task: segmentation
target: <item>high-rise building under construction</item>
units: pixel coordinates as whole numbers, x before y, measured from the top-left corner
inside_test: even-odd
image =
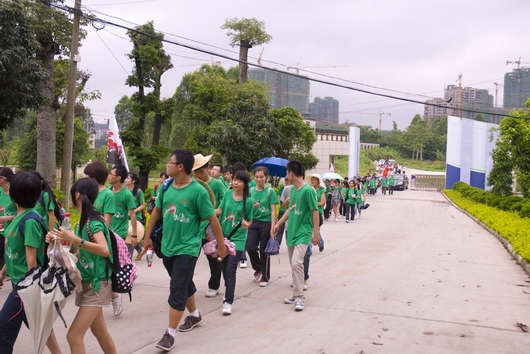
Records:
[[[525,103],[530,97],[530,68],[525,67],[515,69],[511,72],[505,74],[504,81],[504,92],[503,107],[507,109],[517,109],[526,107]]]
[[[259,68],[253,68],[248,70],[248,78],[254,80],[267,83],[269,87],[269,100],[272,108],[292,107],[302,115],[309,115],[309,101],[310,83],[308,79],[302,76],[285,74]]]

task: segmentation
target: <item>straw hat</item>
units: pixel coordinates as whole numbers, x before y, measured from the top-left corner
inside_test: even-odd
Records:
[[[137,222],[137,241],[141,241],[143,239],[145,230],[144,226],[138,221]],[[127,244],[131,244],[132,240],[132,237],[133,233],[131,220],[129,220],[128,223],[128,235],[125,240],[125,241]]]
[[[208,164],[211,159],[213,155],[214,154],[211,154],[207,156],[203,156],[201,153],[194,155],[194,157],[195,161],[193,166],[192,171],[194,171]]]

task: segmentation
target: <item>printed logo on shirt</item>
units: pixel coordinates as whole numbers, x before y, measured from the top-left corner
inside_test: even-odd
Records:
[[[186,216],[182,213],[177,213],[175,204],[170,204],[169,208],[168,208],[164,214],[165,217],[167,213],[172,214],[174,215],[172,217],[174,221],[177,221],[183,223],[190,223],[190,218]]]
[[[121,219],[125,218],[125,214],[122,213],[118,211],[112,216],[117,219]]]
[[[234,226],[235,222],[235,215],[232,213],[229,214],[229,215],[225,217],[225,219],[220,223],[222,224],[226,221],[232,221],[232,226]]]

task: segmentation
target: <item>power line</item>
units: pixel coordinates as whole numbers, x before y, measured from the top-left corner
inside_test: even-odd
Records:
[[[363,89],[344,85],[310,77],[304,77],[310,81],[348,90],[386,98],[424,105],[442,108],[447,108],[447,106],[390,95],[371,91]],[[222,58],[239,63],[244,63],[247,65],[290,76],[296,77],[300,77],[299,75],[285,71],[280,70],[273,68],[262,66],[230,57],[226,55],[200,48],[194,47],[190,45],[164,39],[160,41],[175,45],[202,53]],[[124,29],[128,31],[143,35],[150,38],[160,40],[157,37],[133,28],[106,20],[101,19],[94,16],[88,16],[82,12],[81,16],[93,22],[98,22],[104,25],[108,25]],[[519,118],[514,116],[465,108],[459,109],[465,112],[487,114],[493,116]],[[76,11],[72,8],[64,5],[51,4],[51,6],[63,11],[73,13]],[[340,80],[375,88],[397,92],[393,90],[381,88],[369,85],[362,84],[347,80],[339,79]],[[330,78],[329,76],[304,70],[304,71]],[[277,63],[285,67],[286,65]]]
[[[115,55],[110,48],[101,37],[95,28],[94,31],[95,33],[105,46],[109,51],[114,58],[122,68],[125,72],[125,73],[129,75],[130,74],[121,63]]]

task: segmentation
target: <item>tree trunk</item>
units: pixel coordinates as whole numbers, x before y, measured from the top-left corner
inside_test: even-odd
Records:
[[[135,58],[135,64],[137,75],[138,80],[139,82],[138,91],[139,95],[138,98],[140,106],[140,111],[141,111],[139,119],[139,124],[138,129],[142,131],[144,131],[146,116],[144,105],[145,99],[145,95],[143,83],[144,78],[143,77],[143,72],[139,58]],[[135,43],[135,47],[137,46]]]
[[[248,49],[251,48],[246,41],[241,40],[240,42],[239,61],[240,59],[239,66],[239,84],[241,85],[247,81],[248,77],[247,75],[248,67],[247,63],[248,59]]]
[[[51,34],[49,43],[41,43],[42,49],[39,56],[48,75],[48,78],[42,82],[39,88],[42,94],[48,101],[42,106],[37,114],[37,154],[36,169],[50,185],[53,189],[57,187],[56,178],[57,173],[56,152],[56,124],[57,114],[56,116],[57,105],[54,82],[54,58],[56,50],[56,46],[51,42]]]
[[[140,167],[139,174],[138,173],[139,181],[139,188],[143,191],[145,191],[148,186],[148,184],[149,172],[151,171],[145,170]]]
[[[159,109],[155,113],[154,125],[153,130],[153,134],[152,145],[156,145],[159,144],[160,139],[161,127],[163,119],[163,117]]]

